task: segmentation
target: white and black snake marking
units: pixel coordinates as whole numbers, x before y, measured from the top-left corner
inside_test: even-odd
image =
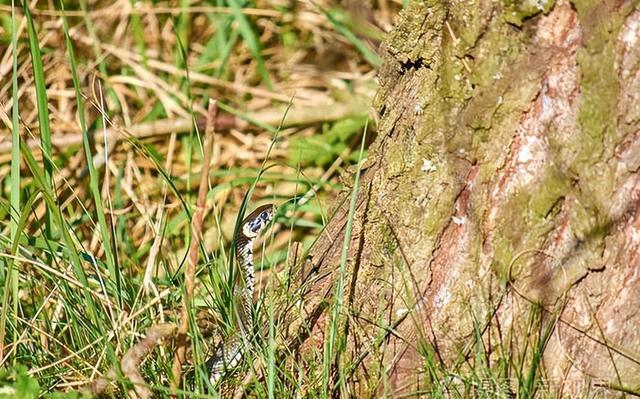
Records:
[[[272,219],[276,209],[274,205],[268,204],[259,207],[244,219],[236,236],[236,257],[238,264],[244,269],[245,286],[242,291],[242,304],[245,316],[241,330],[244,333],[251,331],[253,327],[253,297],[255,281],[253,258],[253,245],[256,238]],[[214,355],[206,362],[210,375],[210,383],[215,386],[224,375],[227,370],[235,368],[240,362],[244,352],[246,339],[241,334],[235,333],[227,343],[223,343],[218,346]]]

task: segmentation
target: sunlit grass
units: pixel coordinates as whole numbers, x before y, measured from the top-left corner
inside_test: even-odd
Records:
[[[249,59],[266,94],[275,83],[273,52],[267,51],[254,20],[242,11],[251,4],[234,1],[219,4],[229,12],[203,14],[204,19],[219,22],[204,40],[201,52],[193,53],[194,13],[191,4],[182,2],[175,17],[166,18],[167,26],[175,22],[175,41],[168,57],[183,75],[151,74],[148,65],[166,56],[157,52],[145,27],[151,22],[145,14],[131,13],[126,24],[132,33],[131,50],[141,55],[139,65],[125,63],[114,69],[109,37],[104,35],[104,19],[94,17],[86,2],[80,2],[79,9],[63,10],[64,3],[48,17],[41,15],[42,8],[32,10],[12,8],[12,129],[11,174],[2,192],[11,194],[7,204],[7,234],[1,235],[8,254],[0,259],[2,269],[4,365],[25,364],[39,383],[30,389],[73,394],[83,385],[105,373],[157,322],[175,321],[175,311],[180,308],[186,255],[202,153],[202,145],[195,122],[207,95],[219,95],[210,87],[201,87],[189,79],[191,65],[225,79],[234,79],[238,66]],[[190,356],[197,366],[211,353],[212,337],[199,333],[198,310],[207,310],[218,332],[234,328],[234,294],[233,256],[230,233],[244,211],[266,201],[281,204],[277,226],[263,247],[255,265],[271,276],[259,300],[260,334],[255,336],[252,354],[264,360],[256,365],[254,381],[244,386],[253,396],[280,397],[293,391],[302,393],[307,370],[287,368],[282,358],[294,355],[283,351],[281,331],[286,320],[282,312],[300,298],[281,288],[292,284],[283,280],[282,269],[293,241],[301,241],[307,250],[326,221],[326,196],[341,187],[332,174],[324,176],[314,159],[291,159],[287,147],[289,136],[313,134],[314,126],[286,130],[279,139],[277,127],[246,115],[247,99],[219,101],[219,107],[249,121],[254,127],[254,134],[217,132],[215,157],[228,159],[211,170],[207,198],[209,213],[197,273],[200,283],[191,314],[192,348]],[[125,139],[116,147],[104,146],[103,127],[166,118],[191,115],[195,126],[189,134],[170,137],[169,141]],[[161,347],[141,368],[158,395],[166,395],[172,358],[170,347]],[[67,118],[82,136],[81,148],[53,148],[52,136],[61,134],[59,121]],[[62,99],[52,87],[52,72],[66,70],[69,96]],[[216,397],[215,392],[207,393],[206,384],[196,383],[197,392],[183,391],[185,397]],[[114,395],[123,397],[132,385],[118,373]],[[330,143],[341,147],[335,154],[346,154],[342,167],[351,163],[344,141],[351,142],[351,135]],[[29,107],[19,89],[35,87],[36,109]],[[2,376],[7,383],[23,381],[23,368]],[[23,80],[19,66],[28,58],[33,81]],[[306,93],[299,98],[294,91],[290,97],[303,104],[317,103]],[[43,21],[49,19],[60,21],[60,32],[50,31]],[[59,35],[60,47],[51,47],[49,31]],[[156,96],[156,103],[143,103],[135,97],[150,99],[143,89]],[[159,82],[168,82],[178,88],[174,94]],[[16,30],[26,20],[26,34]],[[265,144],[274,149],[273,156],[263,150]],[[31,138],[38,138],[38,147],[30,145]],[[265,382],[257,377],[268,370]],[[37,121],[25,119],[36,114]],[[245,192],[255,192],[241,200]]]

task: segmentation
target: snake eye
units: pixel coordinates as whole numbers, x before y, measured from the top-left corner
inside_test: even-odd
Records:
[[[250,230],[255,234],[257,234],[261,228],[262,226],[260,219],[256,219],[258,220],[254,220],[254,221],[250,226]]]
[[[260,218],[264,221],[268,221],[269,220],[269,216],[268,212],[264,211],[260,214]]]

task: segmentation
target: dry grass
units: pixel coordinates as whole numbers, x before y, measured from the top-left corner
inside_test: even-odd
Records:
[[[330,1],[220,1],[214,4],[117,1],[65,4],[68,30],[64,25],[59,3],[29,2],[43,69],[48,119],[43,130],[38,101],[43,99],[32,61],[28,21],[23,8],[15,8],[17,47],[11,46],[11,5],[0,5],[0,183],[0,241],[6,250],[0,259],[5,325],[1,328],[0,359],[4,365],[24,364],[45,390],[69,391],[103,374],[154,324],[174,320],[181,302],[185,255],[191,239],[190,226],[200,179],[203,123],[209,98],[217,99],[220,109],[209,173],[195,304],[198,309],[210,308],[219,322],[230,321],[224,310],[229,302],[225,294],[229,242],[245,194],[259,176],[249,206],[267,202],[283,204],[279,225],[265,246],[263,264],[269,270],[281,270],[292,241],[301,241],[307,249],[326,221],[328,201],[340,186],[336,178],[344,166],[352,163],[375,88],[375,48],[383,31],[389,28],[401,4],[379,0],[374,7],[343,5]],[[160,348],[157,361],[145,366],[145,374],[158,376],[153,385],[167,385],[171,352]],[[22,153],[12,153],[12,112],[17,99],[19,115],[16,131],[23,140]],[[42,160],[48,138],[52,144],[50,177]],[[20,186],[19,208],[11,216],[12,187]],[[88,168],[83,144],[92,152],[94,168]],[[203,359],[208,344],[200,342],[193,347]],[[84,103],[85,133],[79,114],[79,103]],[[11,165],[20,165],[20,176],[10,175]],[[64,34],[68,33],[74,52],[70,54]],[[14,76],[19,86],[15,96],[11,88]],[[247,387],[258,397],[266,391]],[[99,183],[92,195],[91,179]],[[79,78],[74,86],[74,64]],[[17,74],[11,73],[16,56]]]

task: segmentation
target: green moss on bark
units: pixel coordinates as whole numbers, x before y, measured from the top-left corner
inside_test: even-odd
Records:
[[[541,13],[547,13],[552,9],[555,4],[555,0],[506,0],[504,3],[507,9],[504,15],[506,21],[517,26],[522,26],[524,21]]]
[[[620,89],[615,66],[616,54],[616,42],[625,14],[624,10],[616,14],[610,10],[615,6],[613,1],[605,2],[590,0],[574,2],[583,32],[584,45],[577,54],[577,58],[581,74],[581,88],[578,120],[579,128],[569,145],[576,153],[576,159],[572,162],[571,169],[578,179],[583,194],[582,199],[587,203],[593,203],[600,215],[605,214],[615,184],[614,169],[607,167],[606,162],[612,156],[616,142],[617,104]]]

